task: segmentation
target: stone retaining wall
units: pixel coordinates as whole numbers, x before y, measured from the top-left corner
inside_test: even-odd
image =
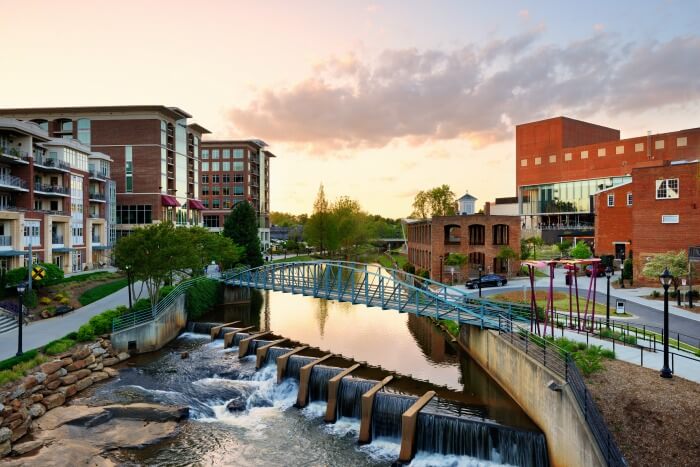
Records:
[[[32,421],[42,416],[49,410],[65,404],[71,397],[95,383],[117,375],[118,371],[111,367],[129,358],[129,353],[116,353],[108,339],[98,339],[95,343],[79,346],[68,352],[57,356],[54,360],[44,363],[23,379],[0,388],[0,459],[11,453],[20,454],[27,452],[23,446],[32,444],[32,450],[38,448],[32,441],[21,443],[22,438],[32,431]]]

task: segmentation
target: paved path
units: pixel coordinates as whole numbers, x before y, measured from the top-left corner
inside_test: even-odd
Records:
[[[104,298],[75,310],[67,315],[33,322],[23,328],[23,350],[26,351],[40,347],[69,333],[76,331],[92,317],[102,312],[120,305],[128,306],[128,291],[126,287]],[[18,330],[14,329],[0,335],[0,361],[15,356],[17,350]],[[134,287],[137,294],[140,289],[140,282]]]

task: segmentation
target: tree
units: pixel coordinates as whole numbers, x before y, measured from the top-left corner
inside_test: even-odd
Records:
[[[443,216],[450,216],[456,214],[456,204],[455,195],[448,185],[444,184],[426,191],[421,191],[416,194],[413,204],[413,217],[423,218]]]
[[[334,226],[332,222],[328,201],[326,199],[323,186],[321,183],[314,205],[313,213],[309,218],[304,229],[304,235],[307,242],[311,245],[317,248],[320,253],[337,249],[338,244],[337,237]]]
[[[572,242],[568,240],[565,240],[558,243],[556,245],[561,255],[562,256],[566,256],[569,252],[569,251],[572,246]]]
[[[330,231],[337,233],[337,240],[340,247],[342,247],[346,254],[354,247],[367,240],[367,234],[365,216],[358,202],[347,197],[341,197],[332,205],[330,220],[332,227]]]
[[[202,227],[176,228],[174,233],[178,244],[189,246],[182,253],[181,264],[184,268],[180,272],[194,276],[202,275],[206,266],[213,261],[226,269],[230,268],[237,264],[244,252],[244,248],[236,245],[231,239],[218,233],[213,233]]]
[[[647,261],[642,270],[642,275],[657,282],[666,267],[674,278],[672,282],[677,298],[679,307],[681,302],[680,295],[678,289],[682,282],[682,278],[687,277],[689,270],[689,263],[687,251],[682,250],[678,251],[670,251],[653,255],[649,261]]]
[[[49,286],[58,283],[64,278],[64,274],[63,270],[54,264],[50,263],[38,263],[37,265],[42,267],[46,273],[46,277],[40,281],[32,281],[33,287]],[[8,286],[14,286],[22,282],[28,282],[28,271],[27,267],[20,267],[8,271],[5,275],[5,280]]]
[[[532,236],[534,237],[530,237],[525,241],[532,247],[533,251],[533,259],[537,261],[537,247],[540,247],[544,245],[544,240],[539,236]]]
[[[247,202],[242,202],[235,205],[231,211],[227,216],[224,224],[223,235],[231,240],[237,245],[244,247],[239,262],[252,267],[262,266],[263,262],[258,230],[258,222],[256,213],[252,205]]]
[[[444,264],[451,267],[451,278],[454,283],[454,273],[452,268],[456,266],[461,272],[463,264],[464,265],[468,262],[468,256],[457,253],[451,253],[444,259]]]
[[[511,247],[507,246],[503,246],[496,257],[500,259],[506,260],[507,270],[507,276],[510,277],[510,270],[511,260],[517,259],[518,255]]]
[[[587,259],[592,256],[592,252],[588,244],[583,241],[579,241],[570,251],[571,256],[576,259]]]

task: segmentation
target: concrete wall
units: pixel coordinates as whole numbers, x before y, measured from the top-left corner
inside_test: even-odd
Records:
[[[550,462],[554,466],[606,466],[605,461],[599,450],[570,388],[566,385],[560,393],[547,388],[548,381],[554,380],[558,383],[564,383],[559,377],[518,349],[499,337],[497,332],[484,330],[472,326],[462,325],[460,331],[459,342],[469,353],[510,395],[524,410],[545,434]]]
[[[185,307],[185,302],[186,296],[183,294],[177,298],[173,304],[154,321],[150,322],[128,329],[111,334],[111,340],[113,348],[119,352],[127,351],[132,354],[137,353],[142,353],[154,351],[159,349],[176,337],[186,325],[187,321],[187,315]],[[133,341],[136,343],[136,349],[129,350],[128,344]]]

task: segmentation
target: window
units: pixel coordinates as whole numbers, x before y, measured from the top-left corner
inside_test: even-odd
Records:
[[[606,155],[606,148],[598,148],[597,152],[597,156],[600,157],[605,157]]]
[[[581,159],[588,159],[588,151],[581,151],[580,156]]]
[[[91,127],[89,119],[82,118],[77,120],[77,139],[82,143],[86,145],[91,145],[91,133],[90,131]]]
[[[213,149],[212,152],[211,156],[212,160],[218,160],[220,155],[220,151],[217,149]]]
[[[664,140],[656,140],[655,143],[655,150],[664,149],[665,144]]]
[[[215,172],[220,171],[220,163],[218,162],[212,162],[212,172],[213,170]]]
[[[628,192],[627,195],[627,206],[631,206],[632,204],[632,196],[633,196],[631,192]]]
[[[40,239],[40,221],[24,221],[24,241],[25,245],[29,245],[38,246],[41,244]]]
[[[666,224],[675,224],[679,223],[679,215],[675,214],[677,215],[662,215],[661,218],[661,223]]]
[[[203,196],[207,196],[209,193],[209,186],[207,185],[202,185],[201,188],[201,193]]]
[[[244,189],[243,185],[234,185],[234,195],[243,195],[244,193]]]
[[[520,162],[521,167],[527,167],[528,163],[527,159],[522,159]]]
[[[201,159],[206,160],[210,159],[209,158],[209,150],[207,149],[202,149],[201,152]]]
[[[616,153],[617,155],[624,154],[624,146],[622,145],[618,145],[620,146],[616,146]]]
[[[214,198],[212,201],[212,208],[216,209],[220,207],[220,199],[218,198]]]
[[[212,183],[219,183],[220,181],[220,176],[218,174],[214,174],[213,176],[212,174]]]
[[[644,143],[636,143],[635,146],[635,152],[643,152],[644,150]]]
[[[234,162],[233,166],[233,170],[236,171],[244,171],[243,162]]]
[[[231,194],[231,191],[229,186],[224,185],[222,188],[222,194],[225,196],[227,196]]]
[[[231,154],[231,150],[229,149],[223,149],[223,159],[230,159]]]
[[[133,192],[133,159],[132,146],[125,146],[125,192]]]
[[[202,203],[204,207],[208,208],[209,206],[209,201],[208,199],[204,199],[203,201],[202,199]]]
[[[243,175],[241,174],[234,174],[233,178],[233,182],[236,183],[243,183],[244,179]]]
[[[222,164],[222,171],[230,171],[231,169],[231,163],[228,161],[224,161]]]
[[[244,156],[244,150],[242,149],[234,149],[233,151],[233,155],[234,159],[242,159]]]
[[[572,153],[565,153],[564,156],[564,160],[567,161],[571,161],[572,159]]]
[[[614,194],[609,194],[607,197],[607,206],[610,207],[614,207]]]
[[[687,146],[687,137],[678,137],[676,143],[677,147],[683,147]]]
[[[656,199],[679,199],[679,181],[676,177],[676,179],[656,180]]]
[[[214,228],[218,228],[220,225],[220,219],[218,215],[204,215],[203,218],[204,227]]]
[[[212,195],[219,195],[220,191],[220,186],[218,185],[213,185],[212,188]]]
[[[201,180],[203,184],[205,184],[209,182],[209,176],[207,175],[202,175]]]
[[[231,199],[227,198],[224,198],[223,203],[223,207],[227,209],[231,208]]]
[[[223,183],[230,183],[230,174],[223,174]]]
[[[150,224],[152,221],[152,205],[116,205],[116,219],[117,224]]]
[[[557,156],[555,155],[550,155],[549,158],[549,162],[551,163],[555,163],[557,159]]]
[[[541,157],[535,157],[535,165],[541,165]]]
[[[209,162],[202,162],[202,171],[209,171]]]

